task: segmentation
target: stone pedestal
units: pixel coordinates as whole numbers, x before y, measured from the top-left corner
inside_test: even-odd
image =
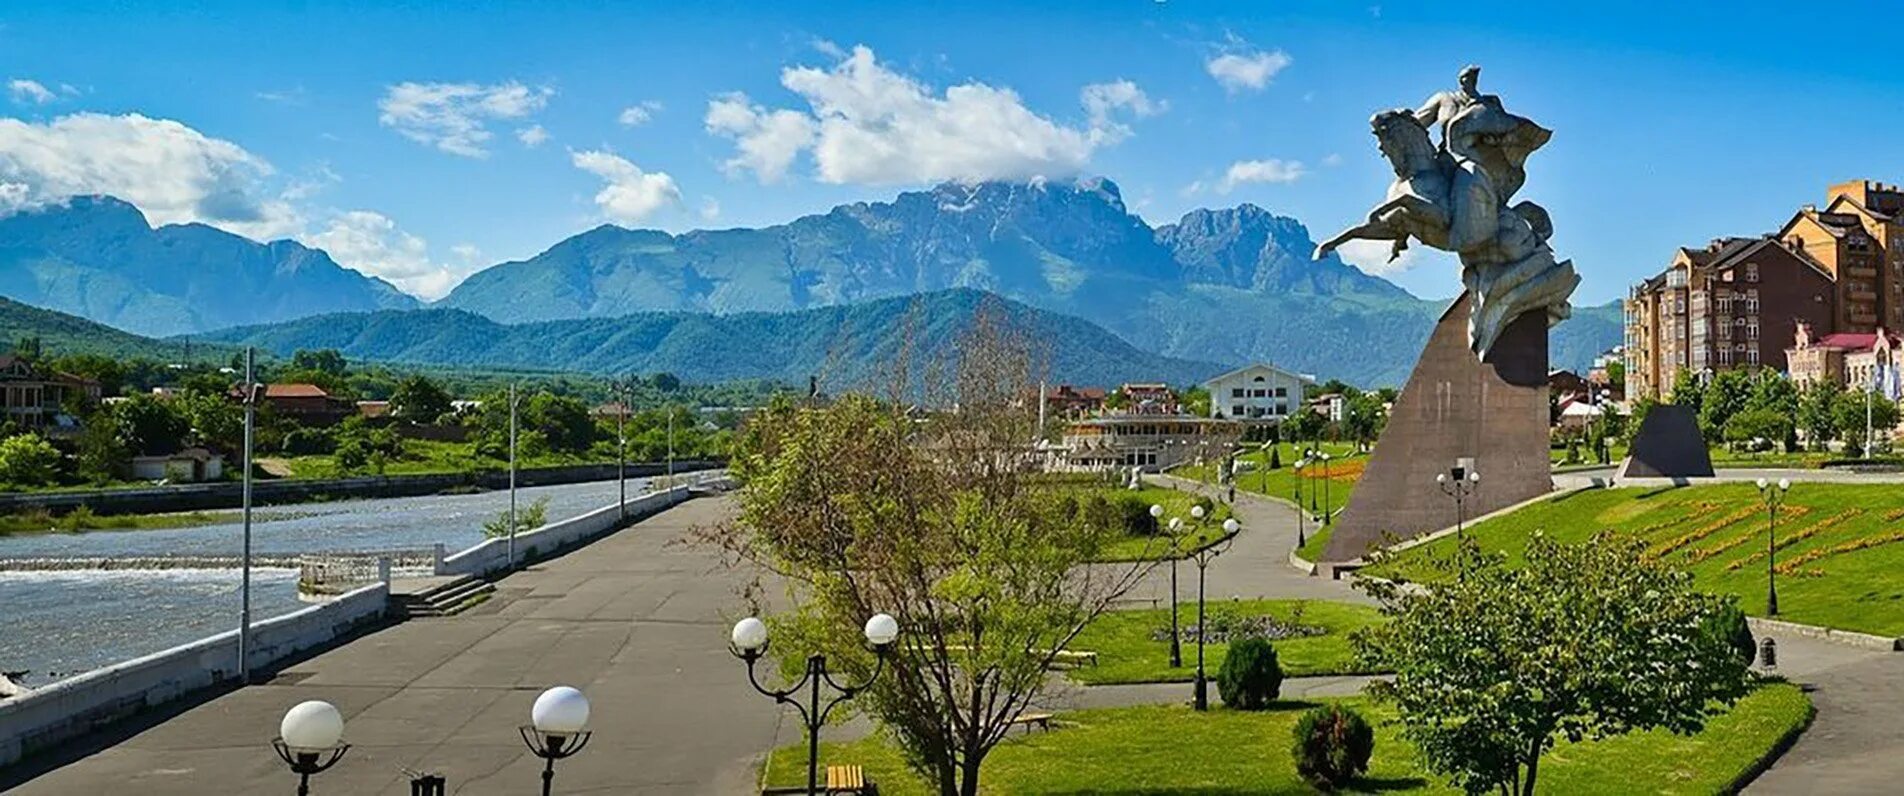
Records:
[[[1440,318],[1410,378],[1402,390],[1347,507],[1338,518],[1323,561],[1342,562],[1360,558],[1371,548],[1455,525],[1456,505],[1435,481],[1460,459],[1469,458],[1482,479],[1465,500],[1464,514],[1470,519],[1552,491],[1549,455],[1548,336],[1546,312],[1529,311],[1509,323],[1483,361],[1468,346],[1469,295],[1463,293]]]
[[[1697,418],[1690,407],[1668,404],[1660,404],[1651,409],[1636,431],[1627,458],[1616,475],[1616,479],[1639,478],[1709,478],[1715,475],[1708,450],[1699,428]]]

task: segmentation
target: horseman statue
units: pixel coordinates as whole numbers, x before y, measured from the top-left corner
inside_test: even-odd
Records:
[[[1580,280],[1570,261],[1557,262],[1547,242],[1553,230],[1547,211],[1529,200],[1507,205],[1525,181],[1525,159],[1548,141],[1553,133],[1529,120],[1506,112],[1497,96],[1478,92],[1479,66],[1466,66],[1459,74],[1459,90],[1436,93],[1417,110],[1389,110],[1373,116],[1371,124],[1380,149],[1397,174],[1384,201],[1370,212],[1367,222],[1344,231],[1318,246],[1315,255],[1319,260],[1350,239],[1392,240],[1391,261],[1403,254],[1410,238],[1434,248],[1457,253],[1463,267],[1462,280],[1472,301],[1469,325],[1470,348],[1484,358],[1506,326],[1525,312],[1543,310],[1550,326],[1570,316],[1569,297]],[[1440,127],[1440,143],[1431,139],[1430,126]]]

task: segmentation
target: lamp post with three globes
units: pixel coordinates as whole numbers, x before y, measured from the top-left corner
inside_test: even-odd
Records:
[[[1208,710],[1207,683],[1205,672],[1205,646],[1208,633],[1205,616],[1205,572],[1210,561],[1227,550],[1240,528],[1240,523],[1232,517],[1225,520],[1222,526],[1225,532],[1224,542],[1220,545],[1213,545],[1202,547],[1192,554],[1198,570],[1197,613],[1197,661],[1194,690],[1194,706],[1197,711]]]
[[[748,617],[735,624],[731,634],[731,652],[746,662],[750,682],[756,690],[782,704],[793,704],[801,715],[808,734],[808,794],[821,794],[818,781],[818,764],[819,732],[832,708],[852,698],[870,686],[881,674],[899,633],[899,625],[894,617],[881,612],[869,619],[864,626],[864,636],[876,658],[875,669],[865,682],[855,685],[842,685],[834,681],[828,672],[825,654],[817,653],[808,656],[805,673],[800,681],[783,690],[772,690],[762,686],[756,676],[755,665],[768,649],[768,628],[759,618]],[[839,694],[822,706],[821,701],[822,682]],[[795,695],[804,689],[808,691],[805,705]]]

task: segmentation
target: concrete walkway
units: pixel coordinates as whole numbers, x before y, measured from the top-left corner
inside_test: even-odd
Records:
[[[1898,792],[1904,780],[1904,653],[1873,651],[1789,634],[1772,634],[1778,643],[1779,673],[1809,690],[1817,713],[1812,725],[1778,761],[1745,789],[1751,794],[1853,794]]]
[[[60,760],[29,760],[45,773],[19,768],[0,772],[0,791],[23,796],[132,792],[147,796],[293,792],[296,781],[269,746],[284,710],[305,699],[330,700],[344,712],[351,751],[336,768],[312,780],[319,794],[408,794],[401,767],[441,771],[456,794],[519,794],[537,791],[541,766],[516,734],[538,692],[555,684],[575,685],[592,698],[594,739],[583,753],[558,765],[555,787],[560,793],[729,794],[748,792],[753,783],[751,759],[772,745],[781,711],[747,686],[743,667],[725,647],[737,575],[717,568],[713,554],[670,544],[693,526],[719,521],[729,509],[725,500],[700,499],[663,513],[578,551],[499,581],[495,598],[459,617],[407,621],[287,668],[268,684],[228,692],[130,731],[110,731]]]
[[[1298,546],[1298,511],[1292,504],[1239,490],[1232,508],[1243,528],[1228,550],[1211,562],[1207,574],[1206,599],[1213,601],[1233,598],[1311,599],[1376,604],[1374,600],[1344,581],[1311,576],[1291,566],[1288,555]],[[1169,568],[1166,564],[1153,570],[1132,596],[1138,598],[1168,600]],[[1152,477],[1153,483],[1223,499],[1225,492],[1207,484],[1168,476]],[[1195,602],[1196,566],[1187,561],[1178,563],[1179,600]],[[1314,524],[1305,518],[1305,529],[1314,530]]]

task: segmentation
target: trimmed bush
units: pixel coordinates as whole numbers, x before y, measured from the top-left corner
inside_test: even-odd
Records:
[[[1749,666],[1757,658],[1757,646],[1749,628],[1745,614],[1736,605],[1728,604],[1725,609],[1713,617],[1706,626],[1706,632],[1725,638],[1737,651]]]
[[[1328,704],[1307,710],[1299,719],[1294,729],[1294,756],[1299,774],[1314,787],[1324,791],[1332,791],[1343,787],[1367,771],[1374,744],[1373,728],[1356,712],[1334,704]]]
[[[1216,677],[1219,694],[1223,702],[1230,707],[1245,710],[1264,710],[1278,697],[1284,676],[1275,650],[1269,641],[1255,637],[1248,637],[1234,642],[1230,645]]]
[[[1282,465],[1279,453],[1279,447],[1271,447],[1270,456],[1268,462],[1268,469],[1274,470],[1281,469]]]

